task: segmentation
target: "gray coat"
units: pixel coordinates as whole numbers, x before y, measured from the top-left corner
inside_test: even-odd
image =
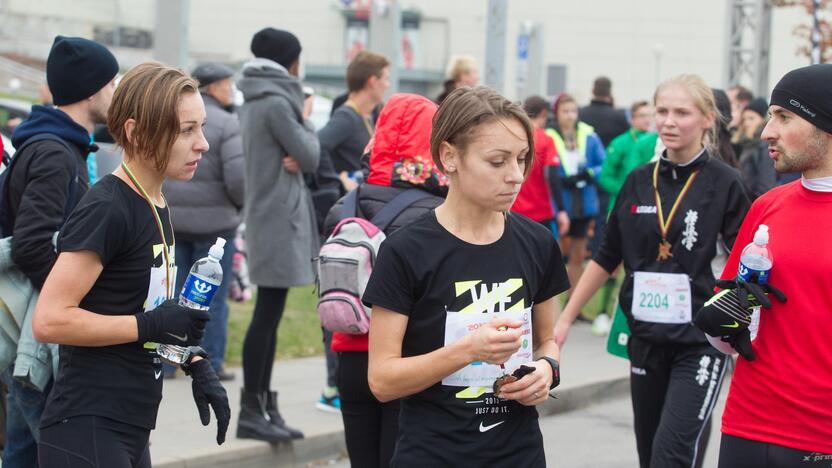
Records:
[[[215,237],[234,231],[241,222],[241,211],[244,200],[244,188],[245,166],[239,121],[235,115],[223,109],[218,101],[211,96],[203,94],[207,118],[204,134],[210,148],[203,154],[193,179],[187,182],[170,180],[165,183],[164,192],[172,208],[172,218],[175,234],[182,240],[206,240],[213,241]]]
[[[239,110],[246,164],[246,183],[244,216],[251,283],[260,286],[283,288],[313,283],[314,279],[312,258],[316,257],[319,246],[315,216],[311,196],[301,172],[292,173],[282,169],[283,156],[290,155],[297,160],[303,173],[315,173],[320,155],[319,143],[312,125],[302,115],[303,95],[300,82],[279,65],[262,58],[244,65],[243,78],[236,84],[244,95],[245,103]]]

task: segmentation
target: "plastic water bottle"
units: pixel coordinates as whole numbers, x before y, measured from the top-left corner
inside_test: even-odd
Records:
[[[755,234],[752,243],[749,243],[743,250],[740,257],[740,261],[738,269],[738,275],[742,280],[759,284],[763,284],[767,283],[770,271],[773,265],[772,253],[768,250],[767,245],[769,241],[768,225],[761,224]]]
[[[210,248],[208,256],[198,260],[194,263],[184,284],[179,299],[179,304],[191,308],[201,310],[208,310],[212,300],[223,279],[223,273],[220,263],[224,253],[225,239],[217,238],[214,245]],[[157,353],[162,357],[172,362],[179,363],[183,362],[185,347],[163,344],[157,344]]]

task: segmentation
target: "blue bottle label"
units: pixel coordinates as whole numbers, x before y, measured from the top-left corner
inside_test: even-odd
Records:
[[[219,287],[219,283],[214,282],[191,272],[187,278],[181,294],[187,300],[204,307],[209,307],[213,297]]]
[[[747,282],[751,282],[762,285],[767,283],[770,270],[759,270],[753,269],[747,266],[740,262],[738,268],[738,277],[743,280]]]

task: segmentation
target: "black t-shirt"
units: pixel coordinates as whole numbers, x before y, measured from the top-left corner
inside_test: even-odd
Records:
[[[112,175],[107,175],[91,188],[73,212],[59,235],[59,252],[92,251],[98,254],[104,269],[80,304],[81,308],[104,315],[132,315],[152,309],[163,300],[164,290],[160,280],[165,277],[165,264],[161,238],[153,213],[145,200],[122,180]],[[92,415],[105,417],[153,430],[162,393],[162,367],[160,359],[154,349],[145,349],[142,343],[128,343],[114,346],[92,347],[61,345],[59,372],[41,420],[41,428],[72,416]],[[157,208],[168,244],[173,241],[167,208]],[[151,284],[152,269],[157,281]]]
[[[402,357],[409,357],[428,353],[445,346],[446,314],[500,312],[528,308],[568,289],[569,285],[559,248],[546,228],[518,214],[508,214],[504,232],[500,239],[490,245],[474,245],[465,242],[443,229],[433,211],[389,236],[381,246],[378,258],[363,297],[364,303],[377,305],[409,317],[402,345]],[[490,388],[449,386],[438,382],[427,389],[402,400],[399,437],[392,465],[397,467],[418,466],[546,466],[536,408],[494,398]]]

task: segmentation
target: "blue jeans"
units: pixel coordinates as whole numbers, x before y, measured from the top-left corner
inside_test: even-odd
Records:
[[[215,371],[223,367],[227,336],[228,308],[227,300],[229,287],[233,278],[232,267],[232,261],[235,250],[233,233],[226,238],[226,243],[223,257],[220,263],[223,271],[223,280],[212,301],[209,311],[211,318],[207,325],[201,345],[205,350]],[[214,241],[200,241],[196,242],[177,240],[175,247],[175,257],[178,270],[175,290],[178,294],[181,290],[192,266],[195,261],[208,256],[208,252]],[[176,369],[172,366],[166,365],[166,372],[172,372]]]
[[[38,391],[31,387],[25,386],[12,377],[13,367],[2,373],[2,379],[7,387],[6,442],[3,452],[2,462],[4,467],[13,468],[20,467],[24,468],[38,466],[37,445],[39,438],[39,426],[42,413],[50,390],[52,386],[51,381],[43,392]]]

